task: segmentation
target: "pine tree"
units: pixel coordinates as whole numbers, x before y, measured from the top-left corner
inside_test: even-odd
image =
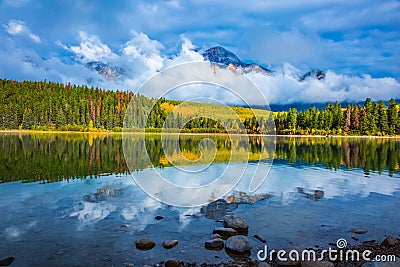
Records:
[[[296,129],[297,123],[297,110],[294,108],[290,108],[288,112],[287,119],[287,128],[293,132],[293,134]]]
[[[397,105],[394,99],[391,99],[389,108],[387,110],[388,119],[389,129],[389,134],[391,135],[396,134],[398,133],[398,129],[397,125],[399,120],[399,115],[397,109]]]
[[[23,129],[30,129],[34,128],[35,124],[34,120],[33,116],[34,117],[31,109],[26,109],[23,115],[22,124],[21,124]]]
[[[373,108],[373,104],[371,102],[371,98],[367,98],[364,104],[365,114],[363,121],[362,121],[364,133],[367,134],[372,134],[375,130],[375,120]]]
[[[383,101],[380,101],[379,103],[378,116],[379,120],[378,123],[380,131],[385,135],[386,134],[389,132],[388,118],[386,108],[387,110],[386,106]]]

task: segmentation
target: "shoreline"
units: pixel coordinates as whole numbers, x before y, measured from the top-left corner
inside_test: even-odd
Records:
[[[206,135],[221,136],[229,135],[236,136],[245,136],[245,134],[239,134],[217,133],[185,133],[163,132],[131,132],[99,131],[89,131],[85,132],[79,131],[67,131],[57,130],[53,131],[33,130],[25,130],[14,129],[10,130],[0,130],[0,134],[10,133],[15,134],[88,134],[111,135],[120,135],[124,134],[135,135],[143,135],[147,134],[152,135],[159,135],[163,134],[172,135],[191,135],[202,136]],[[310,137],[315,138],[353,138],[376,139],[400,139],[400,135],[390,136],[361,135],[285,135],[277,134],[276,137],[306,138]],[[273,135],[255,134],[249,134],[246,136],[254,136],[256,137],[261,136],[271,136]]]

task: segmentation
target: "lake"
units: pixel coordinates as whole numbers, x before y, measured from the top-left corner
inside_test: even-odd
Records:
[[[153,264],[170,259],[178,259],[196,263],[228,261],[230,257],[223,251],[207,251],[203,243],[209,239],[213,229],[221,224],[218,220],[228,213],[238,214],[247,220],[249,227],[249,238],[253,248],[251,257],[256,259],[256,252],[265,245],[252,237],[256,234],[266,239],[269,248],[276,249],[292,246],[326,248],[340,238],[345,238],[350,245],[373,239],[380,241],[387,235],[400,236],[400,140],[392,138],[372,138],[278,137],[272,141],[262,137],[236,138],[233,143],[227,136],[188,135],[184,136],[134,135],[129,139],[131,150],[129,154],[124,152],[123,137],[119,134],[54,134],[0,133],[0,236],[0,259],[12,256],[16,258],[11,266],[117,266]],[[247,170],[238,184],[220,200],[205,206],[178,207],[161,203],[142,191],[130,174],[130,168],[134,177],[151,177],[154,170],[183,186],[209,183],[231,162],[238,169],[246,165]],[[248,193],[249,174],[258,167],[270,170],[265,180],[255,192]],[[147,236],[157,243],[151,251],[140,251],[135,248],[135,240]],[[190,178],[178,176],[178,169],[185,168],[189,170],[207,167],[204,172]],[[167,239],[178,239],[180,244],[169,250],[164,249],[160,244]],[[348,232],[349,227],[369,230],[364,235]],[[150,150],[148,158],[143,156],[142,149]],[[156,221],[155,216],[164,216]]]

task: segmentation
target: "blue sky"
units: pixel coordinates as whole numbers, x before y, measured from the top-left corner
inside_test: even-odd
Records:
[[[174,64],[199,59],[199,55],[192,51],[193,48],[208,48],[219,44],[232,51],[243,61],[258,63],[276,70],[287,79],[273,80],[254,78],[271,91],[276,87],[285,86],[289,88],[284,95],[272,96],[272,102],[292,102],[297,98],[303,101],[312,101],[315,88],[304,95],[305,85],[295,85],[287,76],[288,72],[303,73],[313,68],[320,68],[332,74],[328,84],[307,84],[307,88],[312,86],[323,87],[322,96],[339,98],[331,100],[361,99],[369,94],[376,98],[399,97],[400,63],[400,1],[382,1],[364,0],[344,1],[340,0],[264,1],[212,1],[206,0],[172,1],[62,1],[4,0],[0,2],[0,76],[14,79],[51,80],[78,83],[90,83],[106,88],[133,89],[155,71]],[[130,75],[122,82],[107,81],[82,65],[91,60],[99,60],[128,69]],[[325,95],[325,90],[336,93]]]

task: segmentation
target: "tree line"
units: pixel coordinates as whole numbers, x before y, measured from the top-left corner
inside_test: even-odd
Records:
[[[121,131],[125,124],[130,128],[158,132],[163,128],[171,131],[223,133],[230,131],[255,134],[264,133],[274,133],[274,125],[278,134],[331,135],[395,135],[400,134],[400,113],[399,106],[393,98],[387,107],[384,102],[374,102],[368,97],[363,105],[353,104],[343,108],[340,103],[328,103],[325,109],[320,110],[314,107],[304,111],[298,111],[294,108],[284,112],[265,112],[265,116],[258,117],[250,116],[240,118],[210,118],[205,115],[189,119],[184,114],[177,112],[172,112],[164,107],[165,103],[173,107],[182,102],[163,99],[155,99],[125,91],[114,91],[91,87],[43,81],[18,81],[6,79],[0,79],[0,129],[22,129],[76,131]],[[275,121],[275,125],[270,124]]]
[[[292,107],[288,112],[279,112],[275,113],[275,121],[278,134],[331,135],[376,135],[380,136],[385,135],[396,135],[400,134],[400,106],[394,99],[390,99],[388,108],[383,101],[375,102],[368,97],[362,106],[357,104],[350,104],[344,109],[339,102],[334,103],[336,104],[328,103],[325,109],[319,110],[314,107],[304,111],[298,111]]]

